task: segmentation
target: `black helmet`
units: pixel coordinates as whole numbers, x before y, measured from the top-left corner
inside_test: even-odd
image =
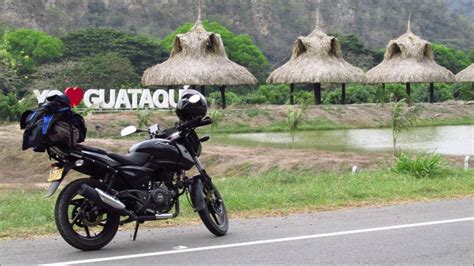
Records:
[[[207,110],[207,102],[205,98],[202,94],[195,90],[187,89],[183,91],[180,99],[177,104],[176,111],[177,115],[181,121],[189,121],[198,118],[202,118],[206,116]]]

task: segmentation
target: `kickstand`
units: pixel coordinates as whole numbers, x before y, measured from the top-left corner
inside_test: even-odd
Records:
[[[137,236],[138,231],[140,223],[140,222],[137,221],[135,227],[135,229],[132,241],[135,241]]]

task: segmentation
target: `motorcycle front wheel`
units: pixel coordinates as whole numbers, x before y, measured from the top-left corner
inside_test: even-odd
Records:
[[[212,233],[217,236],[222,236],[226,234],[228,230],[229,223],[227,214],[224,202],[219,192],[215,186],[211,182],[210,184],[202,186],[202,192],[205,200],[206,206],[203,210],[199,211],[198,213],[201,219],[208,230]],[[197,181],[201,183],[201,180]]]
[[[55,209],[55,218],[57,229],[65,241],[72,246],[78,249],[86,251],[98,250],[107,245],[113,238],[118,230],[120,219],[120,215],[111,212],[100,208],[92,202],[78,194],[82,184],[86,184],[94,188],[104,189],[104,185],[98,181],[93,179],[81,179],[73,181],[62,190],[57,199]]]

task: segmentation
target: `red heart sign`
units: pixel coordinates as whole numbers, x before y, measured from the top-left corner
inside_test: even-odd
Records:
[[[78,87],[68,87],[64,92],[65,95],[69,98],[71,107],[74,107],[80,104],[83,98],[84,94],[82,88]]]

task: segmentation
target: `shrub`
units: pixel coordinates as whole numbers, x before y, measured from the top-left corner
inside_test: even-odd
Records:
[[[152,113],[151,111],[146,109],[147,110],[137,110],[136,113],[136,120],[138,128],[142,129],[149,126],[152,120]]]
[[[296,91],[294,96],[295,104],[307,105],[315,103],[314,102],[314,97],[312,92],[301,90],[297,90],[299,91]]]
[[[29,99],[25,99],[19,100],[16,95],[12,91],[6,95],[0,93],[0,120],[3,121],[10,122],[14,121],[18,121],[22,113],[29,108],[33,106]]]
[[[213,131],[218,128],[221,122],[223,121],[224,117],[224,113],[219,111],[220,110],[213,110],[210,115],[212,122],[211,127],[210,125],[211,134],[212,136]]]
[[[285,104],[289,101],[289,97],[290,91],[289,86],[284,84],[279,84],[281,85],[262,85],[260,86],[258,91],[265,97],[266,101],[266,103],[270,104],[274,104],[281,105]]]
[[[250,93],[241,97],[240,102],[242,104],[261,104],[268,103],[266,97],[258,92],[253,92],[251,93]]]
[[[375,101],[376,90],[373,86],[356,85],[352,85],[346,88],[346,104],[365,103],[371,103]],[[332,89],[324,94],[323,103],[328,104],[341,104],[341,89],[339,86],[338,88]]]
[[[457,83],[452,85],[452,91],[454,99],[459,100],[467,101],[471,101],[474,100],[474,84],[465,84]]]
[[[241,98],[235,93],[231,91],[226,91],[225,95],[226,97],[226,103],[227,105],[240,104],[241,102]],[[219,105],[219,106],[222,105],[222,101],[220,92],[211,92],[207,98],[208,103],[213,103]]]
[[[394,157],[397,157],[398,154],[396,145],[397,145],[398,138],[400,134],[403,130],[407,130],[413,126],[422,110],[420,106],[416,106],[408,108],[406,108],[406,101],[407,100],[403,99],[399,101],[392,104],[390,126],[391,124],[392,131],[393,153]]]
[[[401,153],[401,155],[397,158],[394,170],[398,173],[405,174],[409,174],[418,178],[426,178],[433,177],[440,169],[440,165],[441,159],[440,155],[436,154],[421,154],[417,156],[412,156],[407,153]]]
[[[451,88],[452,86],[445,84],[437,84],[435,85],[434,94],[434,100],[437,102],[441,102],[453,99],[453,93]],[[420,84],[415,87],[415,88],[412,93],[411,97],[414,102],[429,102],[429,84]]]
[[[308,106],[304,105],[300,108],[296,108],[292,107],[293,106],[288,107],[287,120],[288,127],[290,131],[292,142],[292,149],[294,146],[294,138],[296,131],[301,125],[303,123],[306,110],[307,107]]]

